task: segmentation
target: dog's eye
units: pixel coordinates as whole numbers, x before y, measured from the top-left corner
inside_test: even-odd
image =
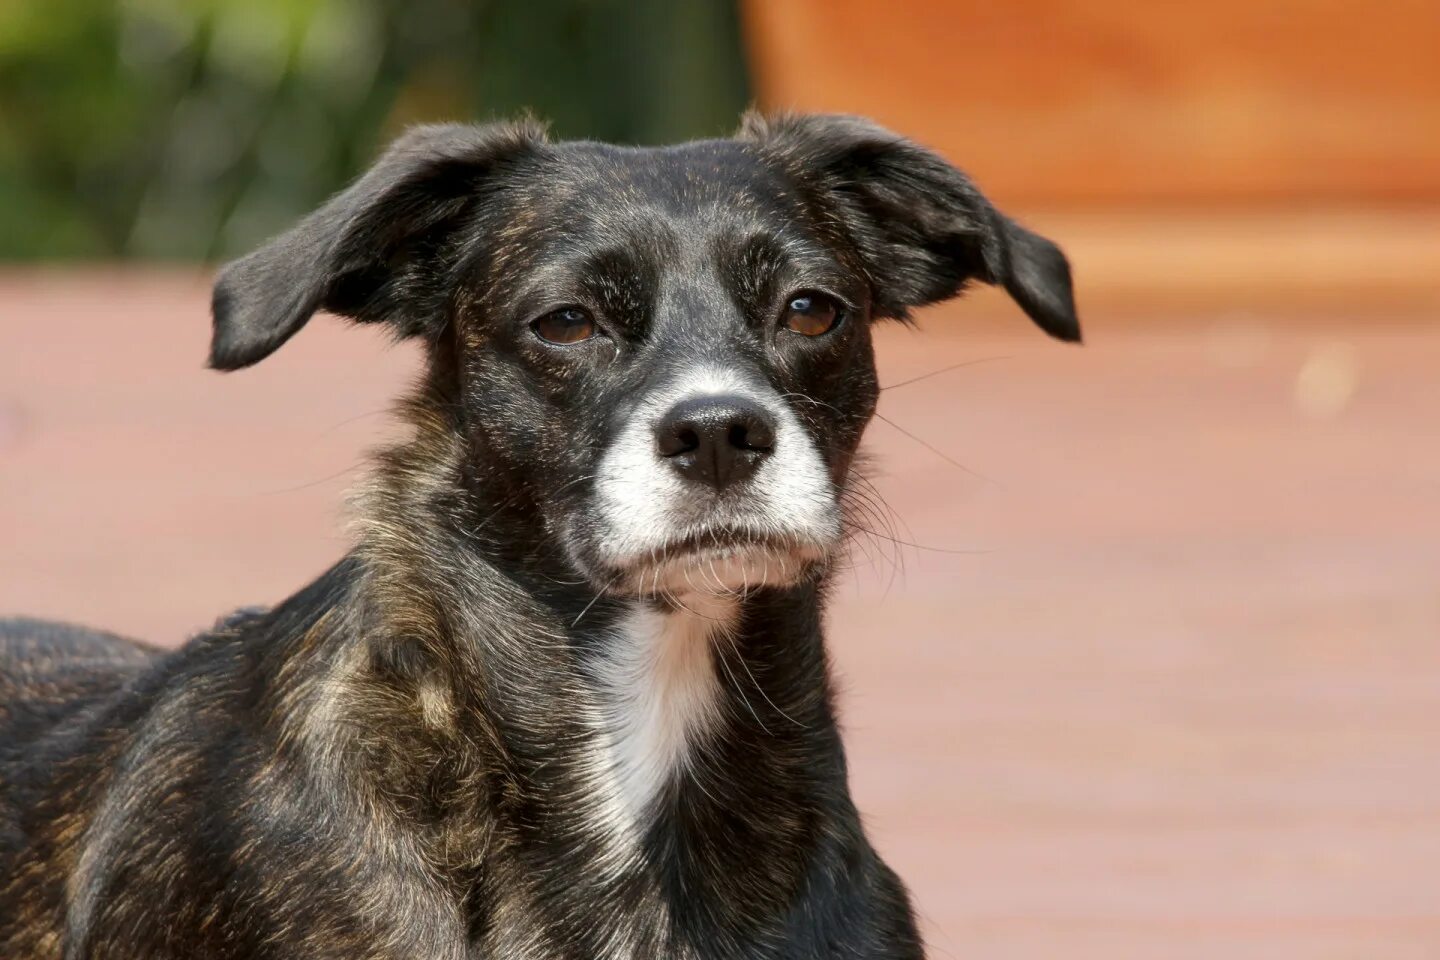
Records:
[[[552,344],[565,345],[577,343],[592,338],[596,332],[595,322],[588,312],[578,307],[566,307],[551,312],[535,320],[531,327],[539,338]]]
[[[806,291],[791,297],[782,316],[782,323],[785,328],[795,333],[810,337],[819,336],[828,332],[835,327],[842,315],[841,306],[832,298],[822,293]]]

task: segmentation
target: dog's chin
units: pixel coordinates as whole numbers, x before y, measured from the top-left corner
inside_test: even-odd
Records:
[[[675,545],[629,562],[612,565],[606,592],[612,595],[683,599],[688,597],[744,595],[759,589],[791,586],[811,576],[825,560],[829,552],[819,545],[773,544],[706,542]]]

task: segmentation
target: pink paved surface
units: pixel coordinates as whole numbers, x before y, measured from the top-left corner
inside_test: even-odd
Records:
[[[917,543],[964,553],[904,549],[904,573],[891,578],[888,544],[868,545],[831,615],[856,792],[878,845],[912,885],[937,958],[1440,958],[1440,323],[1355,313],[1351,323],[1248,316],[1111,320],[1091,312],[1083,351],[1048,343],[992,298],[929,313],[919,333],[893,328],[881,334],[882,383],[967,360],[984,361],[886,394],[881,412],[960,460],[968,474],[878,421],[869,434],[881,488]],[[278,601],[343,551],[343,495],[363,451],[385,433],[384,407],[414,369],[410,348],[386,348],[378,335],[322,319],[259,369],[224,377],[203,370],[207,288],[199,275],[97,272],[0,273],[0,610],[76,619],[174,644],[232,606]]]

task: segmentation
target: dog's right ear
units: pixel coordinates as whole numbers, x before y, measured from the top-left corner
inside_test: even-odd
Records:
[[[362,322],[388,322],[400,337],[432,332],[443,322],[445,277],[455,258],[455,229],[484,197],[500,171],[544,144],[544,131],[534,124],[442,125],[417,127],[402,135],[362,177],[288,231],[252,253],[223,267],[215,283],[212,302],[213,334],[209,363],[214,369],[231,370],[252,365],[272,353],[322,309]]]

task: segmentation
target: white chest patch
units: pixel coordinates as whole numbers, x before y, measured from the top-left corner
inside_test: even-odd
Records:
[[[637,839],[643,831],[656,798],[687,763],[694,747],[713,726],[720,708],[720,684],[716,672],[714,645],[732,626],[736,603],[732,598],[706,597],[688,605],[693,609],[668,612],[638,603],[622,620],[596,672],[598,691],[598,737],[604,752],[597,765],[602,785],[604,813],[613,830]]]

